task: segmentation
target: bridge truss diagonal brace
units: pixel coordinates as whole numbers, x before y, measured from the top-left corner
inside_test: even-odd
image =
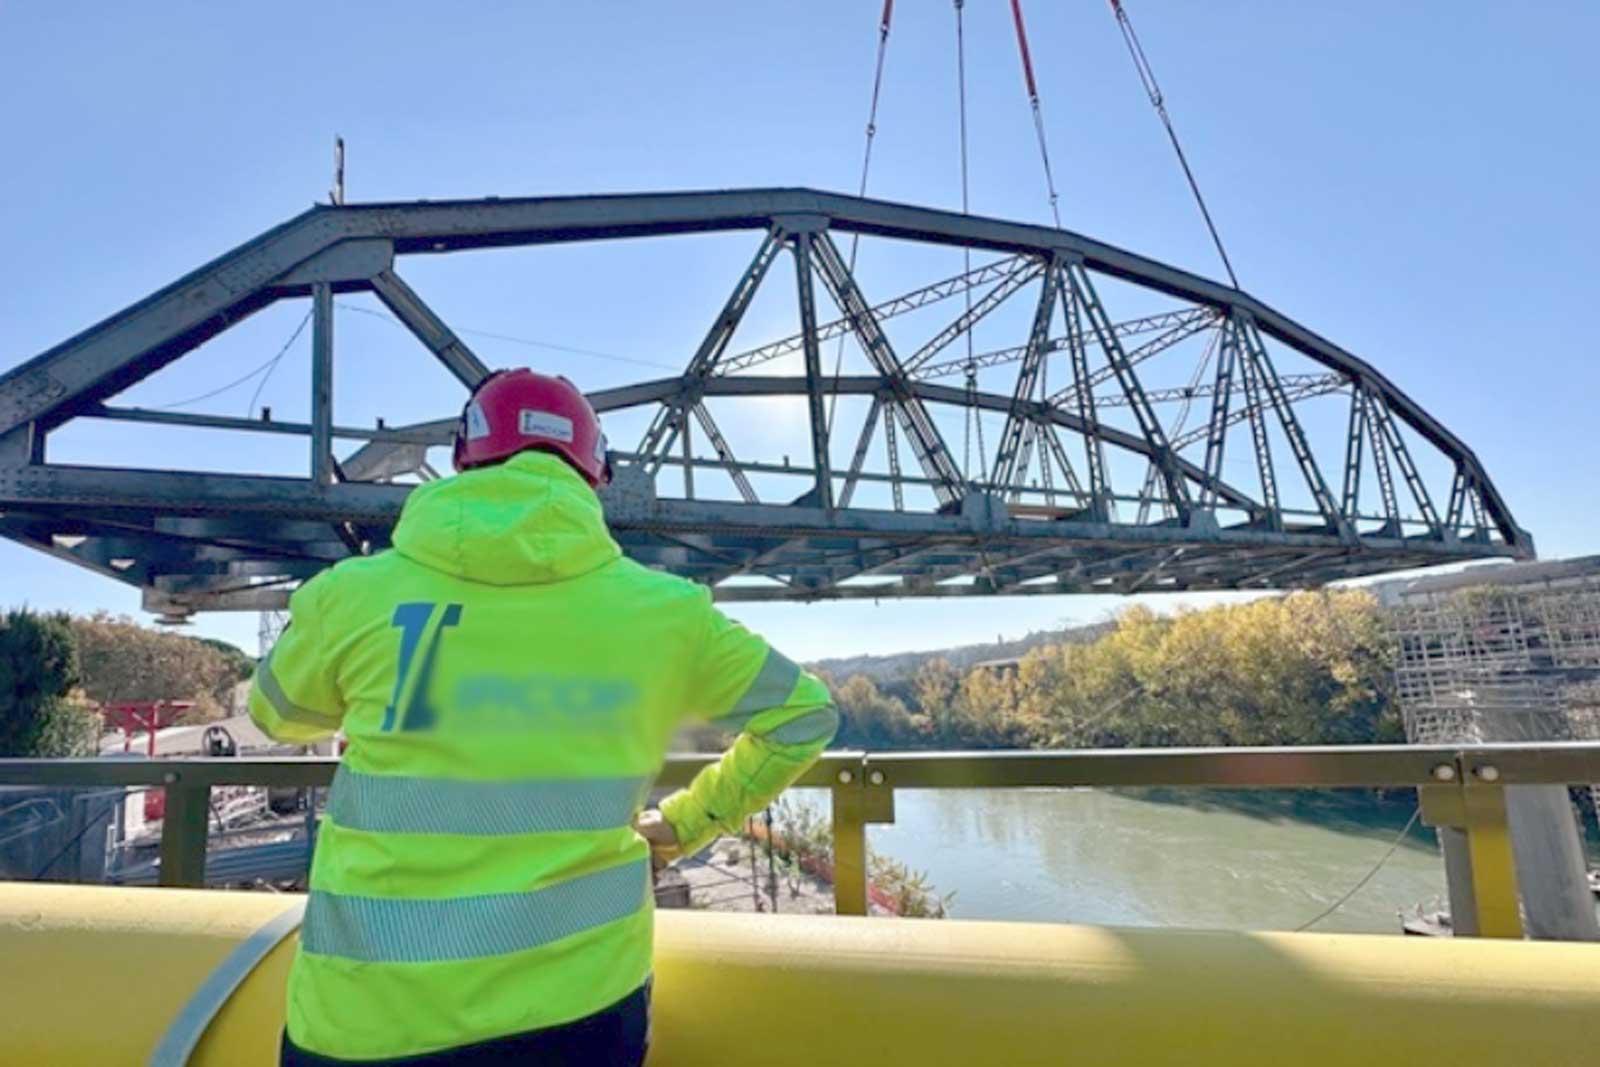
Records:
[[[848,508],[863,469],[880,414],[885,403],[884,398],[880,395],[874,395],[862,428],[847,476],[839,498],[839,507]]]
[[[403,279],[391,269],[382,271],[373,276],[370,283],[374,293],[407,329],[414,334],[459,381],[469,389],[473,389],[490,374],[488,368]]]
[[[894,414],[892,410],[884,420],[885,448],[891,483],[893,510],[897,512],[904,512],[903,479],[900,461],[899,446],[896,435]],[[887,402],[889,407],[894,408],[893,399]]]
[[[1382,435],[1400,468],[1415,501],[1433,536],[1440,536],[1442,532],[1441,522],[1425,485],[1395,422],[1384,397],[1377,394],[1368,394],[1369,418]]]
[[[1031,466],[1034,446],[1037,434],[1038,424],[1032,420],[1025,420],[1023,426],[1021,441],[1015,464],[1016,473],[1009,483],[1010,494],[1008,499],[1014,504],[1020,503],[1025,481]],[[1049,496],[1047,492],[1047,507],[1049,503]]]
[[[1082,318],[1081,303],[1068,287],[1066,298],[1066,339],[1073,376],[1073,398],[1080,421],[1093,431],[1084,438],[1085,456],[1090,483],[1089,507],[1092,517],[1099,521],[1115,521],[1115,508],[1106,473],[1105,449],[1101,436],[1093,385],[1094,377],[1089,370],[1087,338]]]
[[[829,512],[834,506],[830,455],[830,431],[824,399],[825,388],[817,330],[816,301],[813,281],[815,268],[812,235],[826,227],[826,219],[810,216],[783,220],[779,222],[795,260],[797,296],[805,356],[805,376],[815,476],[816,505]]]
[[[759,499],[744,470],[740,467],[719,427],[704,403],[695,403],[693,407],[693,413],[706,435],[718,457],[725,465],[725,469],[733,481],[743,500],[747,503],[758,503]],[[688,444],[688,431],[686,427],[683,434],[686,454],[690,451]],[[686,469],[692,469],[692,455],[686,455]]]
[[[1277,414],[1294,456],[1320,512],[1329,525],[1346,543],[1356,544],[1357,536],[1353,525],[1334,500],[1289,400],[1271,362],[1270,357],[1257,331],[1253,317],[1246,311],[1235,311],[1235,337],[1247,361],[1254,365],[1260,386]]]
[[[1066,481],[1068,490],[1076,499],[1078,506],[1092,506],[1091,497],[1085,490],[1060,440],[1054,424],[1040,419],[1037,432],[1043,444],[1060,469]]]
[[[1385,519],[1384,533],[1391,536],[1400,536],[1402,528],[1402,517],[1389,459],[1389,454],[1376,413],[1377,405],[1371,396],[1363,392],[1361,401],[1374,467],[1378,480]]]
[[[1234,369],[1237,357],[1237,346],[1231,331],[1223,329],[1218,347],[1213,403],[1207,428],[1206,447],[1203,466],[1209,483],[1202,489],[1201,502],[1204,507],[1214,507],[1216,503],[1215,482],[1221,479],[1223,466]]]
[[[1448,527],[1452,529],[1458,528],[1464,520],[1468,479],[1467,472],[1458,466],[1454,474],[1445,520]]]
[[[690,411],[699,405],[704,381],[713,374],[768,271],[783,246],[782,235],[775,229],[769,230],[691,359],[682,380],[678,395],[662,406],[646,431],[638,450],[645,457],[644,468],[652,476],[659,470],[680,434],[685,432]],[[706,428],[714,444],[721,439],[721,433]]]
[[[1074,255],[1067,258],[1063,269],[1075,304],[1082,307],[1108,362],[1113,369],[1142,434],[1151,447],[1154,461],[1166,484],[1170,501],[1179,514],[1180,522],[1187,524],[1191,518],[1192,504],[1187,483],[1165,432],[1138,380],[1136,372],[1095,289],[1081,257]]]
[[[1000,487],[1013,487],[1025,472],[1022,467],[1026,431],[1029,424],[1027,413],[1039,376],[1040,368],[1046,356],[1050,329],[1062,285],[1060,257],[1052,256],[1043,273],[1042,283],[1025,353],[1019,372],[1006,422],[999,440],[991,475],[993,483]]]
[[[880,321],[903,314],[989,283],[1005,280],[1024,257],[1011,256],[899,296],[874,306],[873,311]],[[724,357],[718,363],[718,374],[731,374],[803,349],[804,336],[797,334],[760,347]],[[848,319],[839,319],[818,326],[818,343],[839,337],[850,330]]]
[[[1357,379],[1352,385],[1352,391],[1341,499],[1344,514],[1353,518],[1359,514],[1359,501],[1364,438],[1367,424],[1364,387]]]
[[[1157,336],[1126,353],[1129,364],[1137,365],[1197,334],[1216,325],[1218,317],[1211,308],[1198,308],[1187,312],[1171,313],[1163,318],[1173,319],[1176,323],[1166,328]],[[1075,402],[1079,387],[1075,381],[1050,395],[1049,402],[1056,405]],[[1116,376],[1115,369],[1109,365],[1088,376],[1087,380],[1092,388]],[[1126,333],[1129,322],[1117,324],[1116,331],[1119,337]],[[1054,341],[1052,347],[1061,348],[1064,342]],[[1131,320],[1135,323],[1148,320]]]
[[[929,413],[910,387],[905,367],[899,360],[841,253],[824,229],[797,235],[797,241],[809,243],[813,250],[812,262],[834,301],[849,320],[859,342],[893,396],[893,413],[899,420],[925,476],[935,483],[933,487],[941,507],[956,505],[965,496],[966,482]]]
[[[904,362],[906,374],[914,374],[925,367],[930,360],[964,333],[968,333],[982,320],[1032,279],[1040,269],[1037,261],[1028,259],[1021,262],[977,301],[920,348]]]
[[[1340,391],[1351,383],[1343,374],[1285,376],[1279,379],[1285,384],[1285,395],[1291,403]],[[1230,410],[1226,422],[1229,428],[1244,423],[1259,415],[1267,401],[1260,401],[1256,408],[1246,403]],[[1208,438],[1209,423],[1173,437],[1170,442],[1178,452]],[[1253,387],[1247,380],[1248,363],[1237,359],[1233,367],[1237,383],[1234,392],[1248,396]],[[1192,395],[1211,395],[1213,387],[1207,385],[1204,391],[1196,390]],[[1186,394],[1190,392],[1186,389],[1181,391]]]
[[[1466,521],[1466,511],[1470,502],[1473,514],[1472,524],[1474,528],[1471,536],[1478,538],[1488,538],[1489,526],[1481,495],[1471,470],[1465,465],[1459,465],[1453,478],[1445,524],[1445,535],[1459,537],[1461,527]]]

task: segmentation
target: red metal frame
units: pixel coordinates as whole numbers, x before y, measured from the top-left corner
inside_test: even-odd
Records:
[[[110,724],[124,733],[124,752],[130,751],[132,734],[143,731],[148,732],[148,755],[154,757],[156,753],[156,731],[174,725],[180,714],[193,708],[194,702],[178,701],[156,701],[152,702],[131,702],[103,705],[99,709],[101,716]]]

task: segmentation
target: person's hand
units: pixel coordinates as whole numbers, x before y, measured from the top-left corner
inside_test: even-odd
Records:
[[[634,821],[634,829],[650,846],[653,864],[659,868],[678,858],[681,852],[680,842],[673,828],[658,809],[647,809],[639,814]]]

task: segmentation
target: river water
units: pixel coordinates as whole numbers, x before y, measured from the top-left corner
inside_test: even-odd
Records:
[[[1413,811],[1408,796],[1385,804],[1365,795],[1278,791],[1219,793],[1033,789],[896,791],[896,823],[870,828],[871,847],[926,874],[934,890],[953,894],[952,917],[1223,929],[1292,929],[1309,920],[1350,889],[1377,864]],[[1350,901],[1316,926],[1317,930],[1399,933],[1399,912],[1445,899],[1444,875],[1432,832],[1418,825],[1378,872]]]

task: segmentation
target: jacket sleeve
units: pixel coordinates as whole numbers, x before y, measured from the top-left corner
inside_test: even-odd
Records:
[[[675,831],[685,856],[698,851],[723,832],[736,832],[746,817],[762,809],[811,765],[837,732],[839,721],[826,685],[768,646],[765,641],[710,606],[708,595],[709,632],[699,662],[692,668],[690,697],[700,715],[716,726],[739,731],[735,741],[718,762],[703,769],[687,787],[663,800],[660,811]]]
[[[302,586],[290,599],[291,621],[267,656],[258,664],[249,696],[249,716],[268,736],[280,741],[305,744],[325,739],[339,729],[345,709],[323,639],[323,620],[318,606],[319,584],[314,580]]]

